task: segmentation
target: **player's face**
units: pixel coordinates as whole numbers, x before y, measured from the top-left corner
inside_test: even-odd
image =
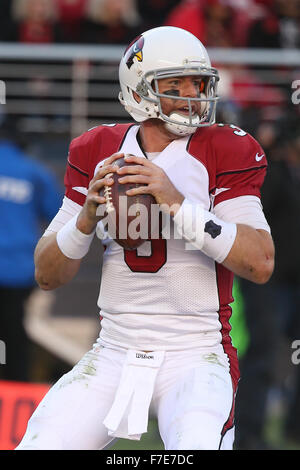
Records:
[[[172,96],[172,98],[160,98],[162,110],[168,117],[173,112],[181,114],[185,116],[189,116],[189,109],[188,102],[183,100],[176,100],[176,96],[180,97],[195,98],[199,97],[204,92],[205,82],[203,78],[195,76],[186,76],[184,77],[179,77],[167,78],[158,80],[158,91],[161,93]],[[191,105],[193,115],[198,114],[200,110],[200,104],[195,101]]]

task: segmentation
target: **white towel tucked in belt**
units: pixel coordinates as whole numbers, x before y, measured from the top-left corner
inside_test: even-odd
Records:
[[[139,351],[129,350],[124,364],[119,386],[112,406],[103,423],[107,427],[109,436],[138,440],[141,438],[141,434],[147,431],[149,408],[152,397],[156,377],[164,357],[164,351],[146,353]]]

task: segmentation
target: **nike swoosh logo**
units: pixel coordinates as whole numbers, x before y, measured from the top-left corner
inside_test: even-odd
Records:
[[[214,192],[210,194],[210,199],[212,207],[214,205],[215,197],[221,193],[225,191],[227,191],[231,189],[232,188],[215,188]]]
[[[215,197],[219,194],[225,191],[227,191],[231,189],[232,188],[216,188],[213,194],[211,195],[214,197]]]
[[[88,191],[89,190],[85,187],[72,187],[73,190],[85,195],[87,195]]]
[[[264,154],[263,154],[259,156],[259,155],[257,152],[255,158],[257,162],[261,161],[264,156]]]

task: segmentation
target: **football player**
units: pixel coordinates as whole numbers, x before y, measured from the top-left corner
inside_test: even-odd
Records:
[[[274,249],[269,227],[260,203],[260,189],[266,173],[267,161],[263,150],[253,137],[236,126],[215,122],[217,98],[218,71],[212,67],[206,50],[200,41],[187,31],[172,27],[160,27],[145,32],[126,49],[119,66],[120,100],[135,122],[93,128],[71,142],[65,177],[66,191],[62,207],[37,245],[35,253],[36,279],[42,289],[54,289],[70,281],[77,272],[95,234],[105,246],[99,300],[101,330],[98,340],[77,365],[53,386],[38,407],[29,421],[26,433],[17,449],[103,449],[116,438],[139,439],[147,430],[149,412],[155,413],[165,449],[232,449],[234,437],[234,403],[239,377],[237,353],[231,342],[230,325],[233,275],[237,275],[259,284],[267,282],[273,271]],[[150,193],[171,221],[170,235],[147,240],[135,251],[125,250],[109,236],[98,212],[106,203],[105,197],[99,195],[100,190],[113,184],[112,173],[116,173],[120,183],[143,184],[128,191],[127,196]],[[115,159],[127,154],[128,167],[113,166]]]

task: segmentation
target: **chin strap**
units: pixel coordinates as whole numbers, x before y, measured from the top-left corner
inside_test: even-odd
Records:
[[[189,135],[194,133],[197,129],[196,125],[200,123],[200,119],[199,116],[195,116],[192,120],[192,124],[194,124],[194,126],[188,126],[183,124],[189,124],[189,119],[177,113],[171,113],[169,117],[177,123],[165,121],[165,125],[166,129],[176,135],[180,136],[184,136]]]

